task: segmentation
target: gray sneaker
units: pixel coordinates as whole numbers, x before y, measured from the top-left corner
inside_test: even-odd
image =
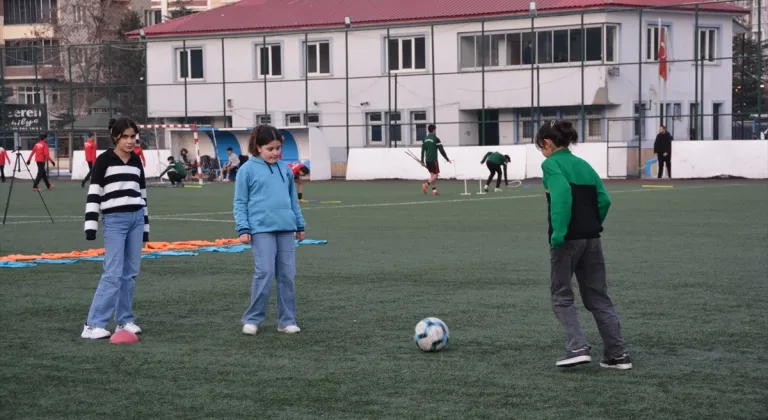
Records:
[[[586,346],[580,349],[572,351],[566,351],[564,357],[560,359],[556,362],[556,367],[570,367],[582,364],[590,363],[592,359],[589,353],[590,351],[590,346]]]

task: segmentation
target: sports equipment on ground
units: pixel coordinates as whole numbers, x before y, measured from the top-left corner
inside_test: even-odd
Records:
[[[429,317],[422,320],[416,325],[413,340],[420,349],[426,352],[437,352],[443,350],[448,343],[449,335],[449,330],[446,324],[440,319],[433,317]]]

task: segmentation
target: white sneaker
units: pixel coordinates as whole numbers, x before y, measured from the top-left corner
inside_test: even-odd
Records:
[[[120,330],[125,330],[130,332],[134,334],[140,334],[142,331],[140,327],[134,323],[130,322],[129,323],[123,324],[117,326],[115,332],[122,331]]]
[[[245,324],[242,329],[242,333],[248,335],[257,335],[259,331],[258,325],[254,324]]]
[[[81,334],[81,338],[88,339],[101,339],[110,337],[111,333],[107,330],[103,328],[96,327],[92,327],[85,325],[82,333]]]
[[[295,334],[300,332],[301,331],[299,327],[295,325],[290,326],[278,328],[278,331],[290,334]]]
[[[499,192],[504,191],[500,188],[496,188],[495,187],[494,192]]]

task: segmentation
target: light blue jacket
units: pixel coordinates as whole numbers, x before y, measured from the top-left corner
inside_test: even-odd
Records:
[[[305,230],[305,222],[299,205],[292,170],[282,161],[270,164],[257,157],[251,157],[248,161],[241,165],[237,172],[234,195],[233,210],[237,234],[250,234],[286,231],[293,232]]]

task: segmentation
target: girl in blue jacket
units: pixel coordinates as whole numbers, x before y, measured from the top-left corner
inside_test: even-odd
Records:
[[[253,277],[250,304],[242,319],[244,335],[256,335],[262,328],[273,279],[277,278],[278,331],[293,334],[300,332],[295,320],[295,252],[294,237],[302,241],[305,237],[305,221],[302,215],[294,185],[294,176],[288,165],[279,160],[283,139],[279,131],[271,125],[259,125],[252,131],[249,142],[250,159],[239,167],[235,185],[233,209],[237,232],[242,243],[251,245],[255,261],[255,273]]]

